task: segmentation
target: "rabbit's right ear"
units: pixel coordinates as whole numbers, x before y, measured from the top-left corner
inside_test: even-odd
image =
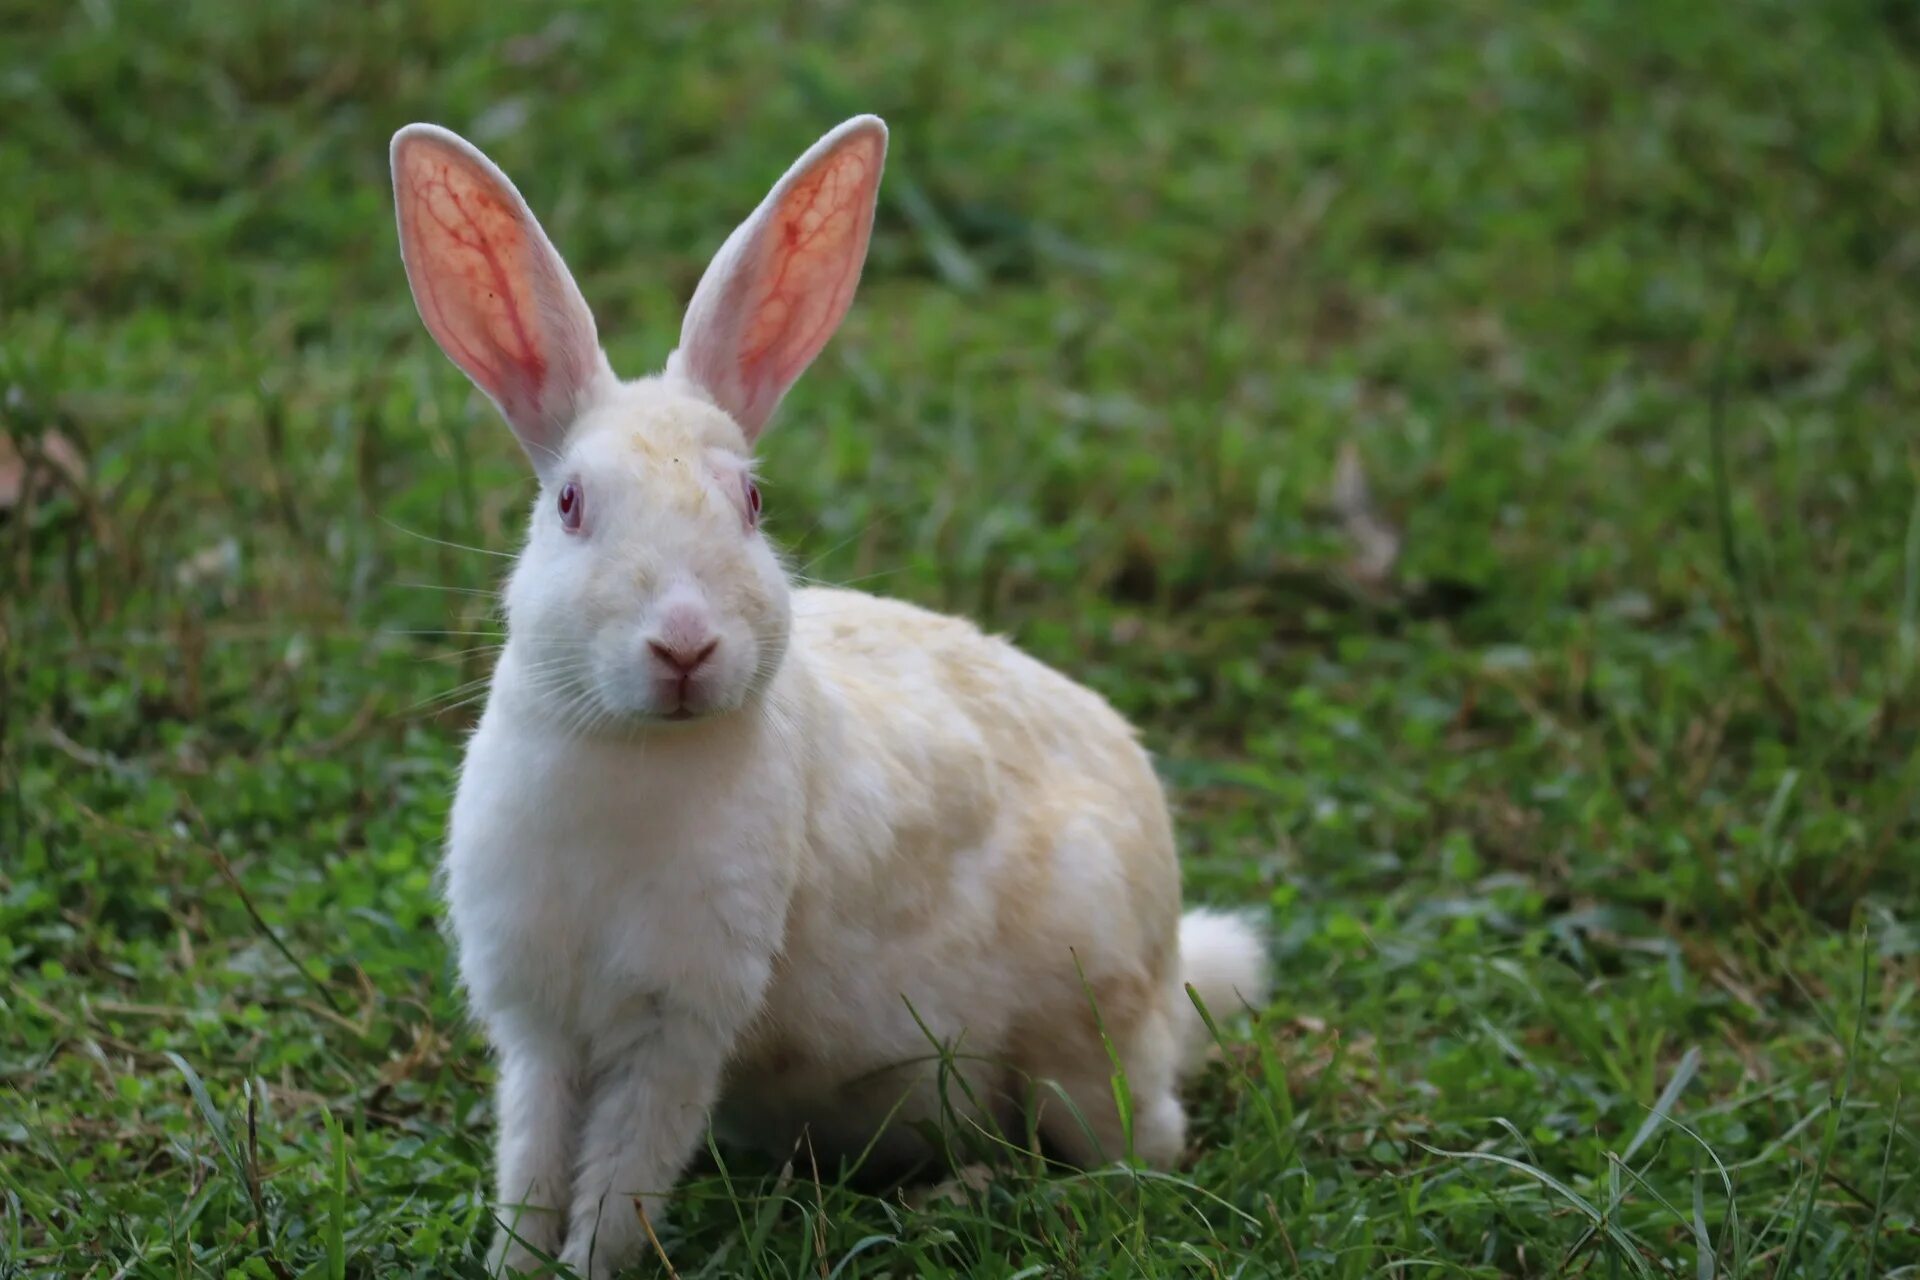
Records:
[[[450,131],[429,124],[412,124],[393,136],[391,158],[402,257],[419,314],[443,351],[500,409],[539,472],[556,461],[568,427],[615,379],[599,345],[594,320],[571,275],[511,182],[477,149]]]

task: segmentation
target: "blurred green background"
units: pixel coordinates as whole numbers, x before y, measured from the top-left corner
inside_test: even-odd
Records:
[[[1176,1177],[1009,1169],[986,1190],[858,1196],[824,1172],[708,1161],[662,1241],[681,1276],[1882,1275],[1920,1266],[1916,890],[1920,888],[1920,10],[1901,0],[1679,6],[1634,0],[1036,5],[0,2],[0,726],[0,1276],[480,1276],[490,1068],[452,988],[432,882],[455,762],[499,633],[492,597],[533,490],[508,432],[423,333],[397,263],[385,161],[391,131],[419,118],[466,133],[512,174],[574,269],[622,374],[659,366],[705,259],[801,148],[849,113],[881,112],[894,136],[872,259],[848,325],[789,400],[764,449],[770,527],[803,573],[970,614],[1100,690],[1142,725],[1175,803],[1192,898],[1270,911],[1279,994],[1194,1087],[1195,1151]]]

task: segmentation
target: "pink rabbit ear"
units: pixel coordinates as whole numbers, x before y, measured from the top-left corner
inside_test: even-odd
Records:
[[[392,140],[391,159],[402,257],[419,313],[439,346],[499,408],[537,468],[542,471],[556,459],[568,427],[614,377],[598,343],[594,320],[569,272],[511,182],[481,152],[455,134],[433,125],[415,124],[401,129]]]
[[[847,121],[818,141],[784,175],[756,211],[726,241],[703,276],[683,322],[681,341],[668,369],[695,382],[739,423],[750,441],[758,437],[786,391],[826,345],[851,305],[868,249],[887,144],[887,129],[879,118],[867,114]]]

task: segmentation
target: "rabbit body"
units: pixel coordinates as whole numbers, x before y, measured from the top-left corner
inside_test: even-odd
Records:
[[[1221,1011],[1262,988],[1261,942],[1240,919],[1181,910],[1178,869],[1164,795],[1131,727],[1099,697],[969,623],[849,590],[794,589],[759,527],[751,448],[785,389],[825,342],[850,301],[869,230],[886,133],[870,116],[842,126],[809,151],[719,253],[691,303],[680,346],[661,375],[623,383],[611,374],[579,291],[509,182],[468,144],[428,125],[401,131],[393,150],[403,252],[422,316],[445,350],[501,408],[541,477],[541,493],[505,595],[509,637],[462,768],[448,835],[444,886],[463,986],[498,1055],[497,1262],[530,1273],[555,1256],[585,1276],[606,1277],[647,1253],[649,1228],[709,1124],[785,1154],[804,1131],[819,1152],[907,1160],[920,1140],[913,1121],[959,1117],[1018,1140],[1026,1107],[1048,1145],[1078,1163],[1128,1155],[1170,1165],[1185,1141],[1176,1075],[1204,1043],[1184,982]],[[1126,1124],[1112,1094],[1116,1062],[1134,1101]]]
[[[1126,724],[1099,698],[967,623],[849,591],[797,592],[791,648],[757,711],[693,724],[651,741],[582,740],[562,735],[540,709],[519,710],[511,643],[461,777],[447,860],[447,894],[464,983],[501,1056],[503,1077],[530,1083],[502,1100],[501,1124],[527,1131],[525,1161],[502,1159],[501,1196],[510,1204],[569,1206],[573,1224],[597,1223],[599,1240],[568,1240],[558,1214],[523,1213],[518,1234],[584,1268],[588,1251],[624,1260],[639,1249],[635,1215],[604,1211],[608,1191],[665,1193],[697,1145],[710,1107],[732,1135],[779,1149],[806,1127],[822,1151],[857,1152],[891,1115],[888,1144],[915,1142],[907,1120],[938,1117],[936,1044],[959,1054],[974,1098],[1011,1104],[1042,1078],[1067,1088],[1093,1135],[1058,1102],[1040,1107],[1047,1138],[1077,1155],[1125,1154],[1094,1008],[1120,1054],[1138,1104],[1134,1149],[1162,1166],[1180,1153],[1184,1118],[1173,1089],[1180,1034],[1198,1034],[1180,982],[1178,874],[1160,787]],[[991,1119],[1018,1135],[1006,1109]]]

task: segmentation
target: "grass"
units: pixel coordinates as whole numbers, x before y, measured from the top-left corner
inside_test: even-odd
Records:
[[[576,268],[623,373],[659,365],[705,257],[802,145],[855,109],[886,114],[895,142],[873,260],[851,320],[767,440],[769,520],[810,574],[973,614],[1102,691],[1144,727],[1176,805],[1191,898],[1269,910],[1279,994],[1194,1086],[1195,1152],[1180,1173],[1007,1171],[993,1185],[927,1204],[854,1193],[825,1172],[708,1162],[661,1237],[679,1276],[1871,1276],[1920,1273],[1920,680],[1920,21],[1892,0],[1690,6],[1589,0],[1081,6],[360,4],[7,3],[0,66],[0,423],[30,458],[57,432],[87,463],[1,518],[0,1277],[481,1276],[490,1065],[453,989],[432,879],[454,766],[495,630],[491,599],[531,490],[509,435],[420,330],[396,258],[384,164],[391,129],[424,118],[467,131],[513,173]],[[1389,572],[1356,560],[1354,533],[1390,525],[1402,548]],[[1343,450],[1364,466],[1373,508],[1336,483]]]

